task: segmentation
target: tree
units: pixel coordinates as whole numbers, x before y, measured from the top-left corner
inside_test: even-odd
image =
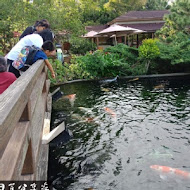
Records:
[[[151,61],[152,61],[159,56],[160,52],[157,44],[158,40],[159,39],[146,39],[144,40],[143,40],[142,44],[139,48],[139,55],[140,59],[141,59],[146,62],[146,72],[147,74]]]
[[[167,8],[168,2],[170,0],[147,0],[146,5],[145,3],[144,9],[149,10],[165,10]]]
[[[176,0],[173,4],[171,8],[171,13],[172,14],[168,15],[169,20],[173,21],[173,28],[177,30],[178,31],[183,30],[187,27],[189,27],[190,23],[190,1],[188,0]]]
[[[158,35],[164,39],[168,37],[171,37],[181,31],[185,33],[188,33],[188,28],[190,25],[190,1],[188,0],[176,0],[172,5],[171,7],[170,14],[165,16],[164,18],[165,22],[164,26],[162,27],[160,31],[157,32]]]
[[[116,16],[118,16],[130,10],[136,10],[140,9],[144,4],[145,6],[145,4],[147,0],[109,0],[108,2],[104,4],[104,8],[107,10],[112,12],[115,13]]]

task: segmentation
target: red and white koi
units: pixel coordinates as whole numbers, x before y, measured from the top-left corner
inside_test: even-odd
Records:
[[[190,172],[180,170],[180,169],[173,168],[166,166],[155,165],[151,165],[150,168],[161,172],[166,173],[175,174],[181,176],[185,178],[190,178]]]

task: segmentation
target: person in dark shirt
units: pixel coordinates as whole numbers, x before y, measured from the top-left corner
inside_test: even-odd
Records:
[[[12,73],[8,72],[6,72],[7,70],[7,66],[6,61],[4,57],[0,57],[0,94],[1,94],[16,80],[16,76]]]
[[[49,29],[50,27],[50,26],[49,22],[45,19],[39,21],[38,22],[37,20],[34,26],[30,26],[26,28],[24,32],[23,32],[19,38],[19,40],[23,38],[24,36],[35,33],[35,32],[39,32],[45,29]]]

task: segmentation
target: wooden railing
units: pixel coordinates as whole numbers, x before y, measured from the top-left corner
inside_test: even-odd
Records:
[[[44,120],[50,119],[51,113],[51,96],[49,93],[50,82],[47,78],[47,69],[43,61],[39,60],[11,85],[4,93],[0,95],[0,181],[5,180],[10,180],[8,181],[17,180],[47,180],[48,153],[49,145],[42,145],[42,135]]]

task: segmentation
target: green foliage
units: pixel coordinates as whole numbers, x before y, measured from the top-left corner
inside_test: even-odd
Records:
[[[135,10],[136,10],[140,9],[144,4],[145,6],[146,0],[139,0],[141,1],[137,0],[108,0],[108,2],[104,4],[104,7],[107,11],[112,12],[116,14],[118,16],[128,11]]]
[[[183,30],[190,25],[190,1],[188,0],[176,0],[173,4],[173,6],[171,8],[171,14],[168,15],[168,18],[173,21],[173,25],[174,29],[177,29],[175,30],[179,31]]]
[[[159,56],[160,52],[157,44],[158,40],[156,39],[146,39],[144,40],[143,40],[142,44],[139,48],[139,55],[140,59],[145,60],[152,60]]]
[[[168,60],[171,64],[176,65],[174,64],[186,63],[190,63],[190,36],[187,35],[181,32],[179,32],[171,38],[168,39],[164,42],[162,42],[158,43],[158,44],[160,51],[160,58],[164,60]]]
[[[141,61],[145,61],[146,63],[146,73],[147,73],[151,62],[153,63],[155,59],[159,56],[160,52],[157,44],[158,40],[156,39],[147,39],[143,40],[142,44],[139,48],[139,58]]]
[[[144,72],[144,66],[138,62],[137,63],[137,59],[138,49],[132,48],[129,47],[123,44],[119,44],[119,45],[107,48],[103,51],[96,51],[92,54],[88,53],[84,56],[77,56],[72,59],[72,63],[69,67],[69,69],[75,78],[75,79],[80,78],[86,78],[90,79],[108,77],[113,77],[117,75],[122,76],[132,75],[143,74]]]
[[[147,0],[147,1],[144,7],[142,7],[146,10],[165,10],[167,6],[169,0]]]
[[[116,46],[112,46],[105,49],[104,52],[109,52],[115,54],[117,54],[127,62],[129,62],[131,64],[135,64],[137,61],[138,53],[138,49],[136,48],[130,47],[124,44],[121,43]]]
[[[189,20],[190,14],[190,1],[188,0],[177,0],[173,2],[173,3],[170,10],[170,14],[169,14],[164,17],[165,23],[161,30],[156,33],[161,37],[165,39],[166,38],[169,36],[172,36],[179,32],[189,33],[188,28],[190,24],[190,18]]]
[[[51,76],[51,74],[49,70],[48,71],[48,76],[50,79],[52,84],[58,84],[63,82],[66,81],[66,76],[67,68],[63,66],[61,62],[60,61],[56,59],[57,60],[49,60],[56,74],[56,78],[54,80]]]
[[[87,39],[74,37],[72,39],[71,37],[70,44],[71,42],[71,47],[70,49],[73,54],[81,54],[83,55],[89,51],[94,50],[96,49],[96,45],[97,44],[93,43]]]

